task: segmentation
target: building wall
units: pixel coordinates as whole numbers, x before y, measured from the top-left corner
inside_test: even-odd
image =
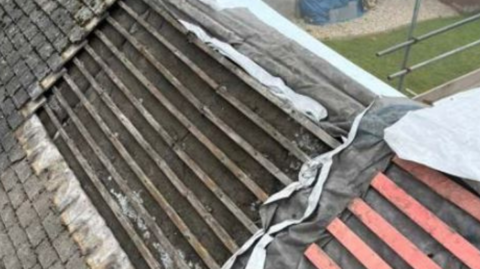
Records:
[[[265,2],[277,11],[281,13],[284,16],[290,19],[292,19],[297,18],[298,12],[297,4],[299,0],[264,0]]]

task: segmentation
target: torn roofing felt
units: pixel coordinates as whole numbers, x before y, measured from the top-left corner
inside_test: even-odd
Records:
[[[244,248],[223,268],[245,268],[250,269],[257,268],[312,268],[303,257],[303,253],[310,244],[316,243],[322,246],[328,244],[332,239],[325,231],[325,227],[336,217],[341,214],[350,202],[355,198],[364,195],[369,186],[372,179],[380,171],[384,171],[388,166],[393,153],[383,140],[383,130],[401,118],[406,112],[420,107],[412,101],[405,99],[378,99],[365,113],[362,117],[357,117],[357,121],[351,124],[353,128],[343,150],[332,156],[330,161],[321,156],[321,165],[315,167],[319,173],[315,173],[311,184],[294,192],[288,197],[265,205],[261,210],[262,224],[266,233],[287,222],[301,218],[303,213],[313,208],[311,214],[299,223],[295,223],[267,236],[258,237],[249,248]],[[262,250],[262,242],[267,252]],[[341,268],[357,268],[348,266]]]
[[[157,2],[165,8],[177,18],[199,25],[211,35],[229,44],[264,68],[273,75],[282,78],[288,86],[298,93],[311,97],[327,109],[329,116],[326,121],[318,123],[334,136],[345,136],[350,128],[348,124],[357,115],[375,98],[375,94],[364,87],[350,77],[346,75],[327,61],[318,57],[294,41],[286,37],[260,20],[256,16],[246,9],[240,8],[227,9],[219,11],[215,10],[199,1],[157,0]]]
[[[229,44],[221,41],[208,35],[203,29],[195,25],[182,20],[179,20],[182,24],[189,32],[193,33],[203,42],[207,44],[228,58],[232,60],[271,91],[275,95],[285,102],[291,107],[305,115],[315,122],[319,122],[327,117],[327,110],[316,101],[309,97],[297,93],[284,84],[282,79],[273,76],[264,69],[249,58],[239,52]]]
[[[300,269],[315,268],[304,256],[304,252],[310,244],[314,243],[322,247],[327,254],[342,268],[363,268],[358,260],[334,237],[326,229],[333,219],[338,217],[377,254],[393,268],[411,268],[401,257],[346,209],[353,199],[360,197],[420,250],[442,268],[467,268],[456,256],[370,186],[371,182],[378,173],[382,172],[410,196],[417,201],[476,248],[480,249],[480,225],[477,220],[418,180],[405,169],[390,161],[394,154],[383,138],[385,129],[395,123],[407,113],[423,107],[407,99],[394,99],[384,98],[375,102],[357,125],[353,122],[349,140],[354,133],[354,139],[347,142],[345,149],[333,156],[331,162],[323,161],[315,178],[307,187],[299,189],[285,198],[266,204],[261,210],[263,228],[266,233],[285,223],[297,220],[313,206],[313,210],[308,217],[274,232],[267,236],[261,235],[251,241],[226,264],[224,268],[247,269],[302,268]],[[300,182],[307,182],[300,177]]]

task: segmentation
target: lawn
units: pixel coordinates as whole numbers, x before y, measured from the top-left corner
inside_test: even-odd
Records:
[[[406,40],[407,31],[407,27],[402,28],[386,33],[349,39],[335,40],[321,40],[326,44],[366,70],[395,87],[398,85],[398,80],[388,81],[386,77],[391,74],[399,70],[401,62],[403,58],[403,50],[380,58],[376,57],[375,53],[391,46],[395,44]],[[460,76],[480,68],[480,46],[476,46],[466,51],[428,66],[413,73],[408,76],[406,82],[406,87],[418,93],[420,93],[447,82]],[[432,38],[420,44],[414,46],[410,57],[409,66],[418,63],[458,47],[480,39],[480,21],[477,21],[447,33]],[[466,18],[461,16],[451,18],[447,18],[439,19],[423,22],[418,25],[415,33],[417,36],[427,32],[449,24],[464,18]]]

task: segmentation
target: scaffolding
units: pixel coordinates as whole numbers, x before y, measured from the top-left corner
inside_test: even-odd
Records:
[[[405,88],[405,79],[410,73],[446,58],[472,48],[476,46],[480,45],[480,39],[471,43],[464,45],[429,59],[419,63],[410,66],[408,65],[411,52],[413,46],[433,37],[453,30],[465,25],[476,21],[480,19],[480,13],[469,17],[446,26],[416,37],[414,35],[422,2],[422,0],[416,0],[413,12],[412,20],[408,32],[406,41],[395,45],[387,49],[376,53],[378,57],[384,56],[400,50],[404,48],[404,57],[399,71],[386,77],[391,80],[399,78],[398,89],[401,92],[415,95],[417,94]]]

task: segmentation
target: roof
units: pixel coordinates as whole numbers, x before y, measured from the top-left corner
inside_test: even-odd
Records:
[[[104,21],[91,35],[87,43],[73,58],[52,84],[39,98],[43,100],[35,113],[40,118],[62,154],[95,205],[104,217],[135,267],[168,267],[169,260],[181,268],[188,268],[192,265],[204,268],[218,268],[253,234],[259,229],[257,207],[279,189],[296,180],[301,164],[312,156],[330,149],[332,142],[339,143],[304,115],[290,109],[266,88],[221,55],[193,37],[169,13],[155,5],[155,1],[140,1],[118,1]],[[42,162],[41,156],[31,156],[33,163]]]
[[[57,267],[88,268],[83,254],[78,248],[66,229],[61,225],[59,213],[51,205],[52,193],[48,190],[51,186],[45,186],[47,181],[44,174],[36,176],[29,165],[29,160],[16,138],[14,131],[25,121],[20,110],[30,99],[38,81],[57,69],[63,64],[61,54],[67,48],[84,38],[82,28],[92,19],[102,13],[102,9],[97,9],[103,1],[54,0],[44,1],[16,0],[5,0],[0,2],[0,171],[0,268],[40,268]]]
[[[18,111],[30,98],[34,93],[36,83],[58,69],[63,63],[61,55],[70,45],[83,41],[85,34],[83,27],[96,17],[103,15],[106,1],[81,1],[77,0],[63,1],[41,1],[10,0],[2,2],[0,10],[0,67],[2,71],[0,77],[0,98],[5,117],[11,127],[16,128],[22,121]]]
[[[169,268],[174,264],[180,268],[218,268],[259,229],[258,208],[268,197],[297,179],[302,163],[339,145],[328,132],[339,135],[346,121],[363,109],[372,97],[358,81],[353,81],[350,72],[337,63],[333,69],[326,56],[318,62],[323,68],[309,66],[313,57],[297,44],[291,46],[290,56],[300,51],[302,65],[307,71],[298,76],[290,76],[287,82],[304,86],[314,84],[314,88],[298,87],[316,95],[319,102],[327,102],[337,118],[322,125],[315,124],[303,115],[289,108],[266,88],[227,59],[189,34],[160,3],[166,2],[153,0],[122,0],[117,3],[75,54],[65,61],[65,72],[57,72],[38,97],[38,106],[32,112],[41,119],[50,136],[82,185],[84,190],[105,220],[134,265],[141,268]],[[27,94],[37,97],[32,90],[36,80],[19,80],[36,74],[27,61],[35,54],[42,59],[40,66],[49,72],[57,70],[58,65],[51,66],[26,36],[29,32],[25,30],[20,37],[3,32],[9,39],[3,43],[34,48],[30,54],[19,55],[17,60],[0,50],[12,75],[6,82],[4,107],[16,114],[28,98],[14,97]],[[393,165],[385,173],[412,195],[444,216],[454,216],[446,200],[416,185],[405,172]],[[296,62],[282,63],[280,53],[270,56],[268,46],[249,52],[272,57],[257,57],[266,67],[270,61],[269,71],[288,76]],[[59,4],[51,14],[67,14],[50,17],[43,15],[53,25],[68,25],[80,30],[80,10],[72,11]],[[441,259],[452,256],[417,228],[411,228],[410,232],[427,251]],[[370,190],[364,201],[373,201],[386,209],[382,215],[394,218],[393,223],[407,224],[404,216],[389,207],[374,190]],[[58,59],[61,49],[57,50],[44,31],[39,32],[40,48],[52,48],[50,57]],[[341,265],[351,263],[349,254],[337,249]],[[42,163],[44,155],[29,151],[31,162]],[[78,36],[66,33],[57,35],[68,42],[79,41]],[[48,14],[54,4],[48,3],[34,14]],[[6,118],[13,129],[21,122],[14,124],[13,115]],[[246,38],[243,48],[256,48]],[[370,234],[365,234],[365,241],[376,239]],[[17,29],[13,19],[7,28]],[[389,256],[388,248],[379,248],[378,252],[385,251]],[[337,246],[330,242],[326,251]],[[466,229],[467,222],[457,229]],[[443,212],[439,205],[449,207]]]

